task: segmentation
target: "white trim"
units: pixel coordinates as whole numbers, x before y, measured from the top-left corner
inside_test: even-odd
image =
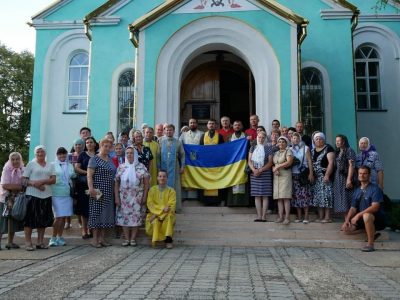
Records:
[[[320,17],[325,20],[340,19],[351,19],[353,16],[353,12],[352,12],[348,10],[321,10]]]
[[[121,18],[120,17],[116,17],[106,16],[104,17],[97,17],[90,20],[90,26],[94,26],[111,25],[117,25],[121,22]]]
[[[359,15],[359,21],[363,22],[374,21],[391,22],[389,21],[399,22],[400,18],[400,15],[398,14],[380,14],[378,15],[375,14],[371,15]]]
[[[118,85],[119,79],[122,74],[127,71],[132,70],[134,71],[134,63],[132,62],[126,62],[124,63],[119,65],[114,71],[112,75],[111,81],[110,98],[110,106],[109,125],[110,131],[117,133],[118,129]]]
[[[68,20],[62,21],[50,21],[38,20],[31,23],[31,26],[35,28],[36,29],[76,29],[80,28],[84,29],[84,25],[83,21]]]
[[[321,73],[323,82],[324,112],[325,134],[328,141],[333,140],[332,129],[332,119],[331,96],[331,85],[329,75],[325,67],[319,63],[314,61],[307,61],[302,63],[302,70],[306,68],[311,67],[318,69]]]
[[[137,66],[136,64],[135,76],[138,84],[135,87],[135,93],[137,93],[137,98],[136,96],[137,103],[135,104],[137,109],[136,112],[136,124],[135,125],[144,123],[143,115],[144,109],[144,97],[145,75],[145,50],[146,52],[145,45],[146,44],[145,37],[145,32],[141,31],[139,34],[140,41],[139,46],[136,50],[137,51],[136,58]]]
[[[260,118],[261,123],[265,124],[276,118],[280,118],[281,96],[280,71],[280,65],[273,48],[261,33],[248,25],[235,19],[224,17],[209,17],[196,20],[181,29],[172,36],[161,51],[157,64],[156,75],[156,88],[154,108],[155,112],[155,123],[168,122],[179,125],[180,97],[181,77],[185,68],[194,58],[202,53],[213,50],[225,50],[231,52],[244,60],[251,70],[255,79],[256,111]],[[143,55],[145,43],[141,40],[139,51]],[[138,68],[140,79],[144,77],[144,70]],[[138,111],[139,118],[143,111],[143,106]],[[137,93],[142,97],[143,89]],[[141,62],[144,57],[140,57]]]
[[[298,43],[297,38],[297,30],[294,26],[291,29],[291,124],[296,124],[294,123],[298,121],[299,117],[298,101],[299,97],[298,92],[298,54],[297,47]]]

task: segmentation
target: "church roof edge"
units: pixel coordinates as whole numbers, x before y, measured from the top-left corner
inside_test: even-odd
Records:
[[[84,22],[85,24],[90,22],[90,20],[98,16],[102,13],[106,11],[120,1],[118,0],[108,0],[106,2],[84,17]]]

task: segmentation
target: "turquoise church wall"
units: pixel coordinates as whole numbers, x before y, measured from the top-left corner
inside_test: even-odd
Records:
[[[128,25],[149,11],[154,7],[162,3],[164,1],[136,0],[129,3],[114,13],[112,14],[121,18],[121,22],[117,25],[101,26],[93,26],[92,31],[90,84],[89,93],[88,124],[96,136],[101,136],[109,131],[110,119],[110,108],[111,84],[112,76],[117,67],[125,63],[134,63],[136,50],[129,39],[129,34]]]
[[[173,35],[176,31],[192,22],[201,18],[216,16],[221,16],[234,18],[247,24],[253,27],[265,36],[266,40],[273,48],[279,62],[281,75],[280,80],[280,87],[281,99],[277,99],[277,101],[281,100],[282,122],[290,123],[291,107],[291,96],[290,73],[291,63],[290,59],[291,55],[290,51],[291,47],[290,25],[278,18],[265,11],[246,11],[244,12],[232,12],[189,14],[170,14],[145,29],[145,45],[146,49],[145,66],[144,95],[145,102],[144,113],[144,121],[150,124],[154,124],[154,107],[156,79],[156,68],[158,58],[163,47]]]
[[[45,20],[49,21],[72,20],[77,20],[82,21],[85,16],[86,15],[100,6],[106,2],[106,0],[74,0],[72,1],[46,17]]]
[[[317,0],[311,0],[315,5],[304,5],[304,1],[298,1],[280,0],[279,2],[301,15],[307,18],[310,22],[307,31],[307,36],[302,45],[301,50],[302,62],[310,61],[320,63],[326,70],[329,77],[329,82],[325,82],[325,88],[330,85],[331,112],[325,112],[325,121],[327,115],[331,115],[332,134],[333,138],[336,134],[346,134],[351,144],[356,144],[356,119],[354,90],[352,36],[350,19],[325,20],[321,18],[320,10],[332,9],[327,4]],[[334,140],[328,142],[334,143]]]

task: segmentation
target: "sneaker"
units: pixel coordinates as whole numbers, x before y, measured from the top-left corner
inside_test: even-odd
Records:
[[[303,221],[301,219],[298,219],[294,220],[294,223],[301,223]]]
[[[71,228],[71,224],[69,223],[65,223],[64,229],[68,229]]]
[[[173,244],[171,243],[167,243],[165,245],[167,250],[168,249],[172,249],[173,248]]]
[[[310,222],[307,220],[303,220],[303,224],[308,224]]]
[[[58,242],[56,238],[57,237],[51,237],[49,241],[49,246],[52,247],[58,246]]]
[[[66,246],[66,243],[63,237],[59,237],[59,239],[58,237],[56,241],[57,245],[58,246]]]

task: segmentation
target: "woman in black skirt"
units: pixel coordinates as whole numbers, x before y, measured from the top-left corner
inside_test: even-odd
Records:
[[[53,222],[52,201],[52,192],[50,185],[55,184],[56,180],[54,165],[46,162],[46,151],[44,146],[40,145],[34,148],[35,157],[26,167],[23,173],[23,177],[28,180],[26,192],[26,195],[31,197],[30,201],[28,202],[26,215],[24,221],[25,243],[27,252],[34,250],[31,239],[32,229],[37,229],[38,235],[36,249],[48,249],[47,243],[44,243],[44,238],[45,228],[52,226]]]

